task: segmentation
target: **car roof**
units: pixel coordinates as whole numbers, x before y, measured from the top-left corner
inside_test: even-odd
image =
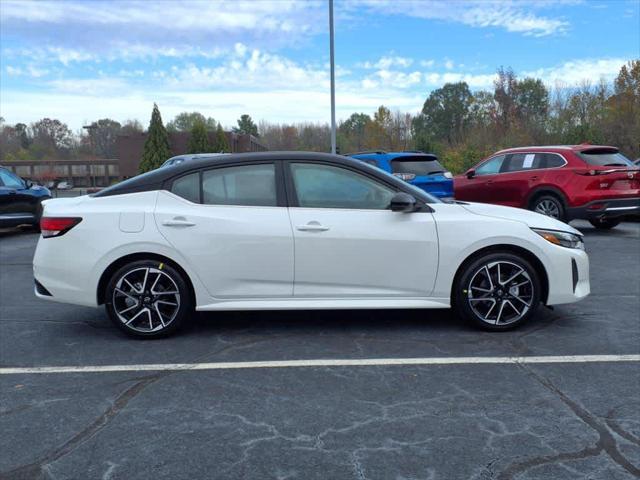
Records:
[[[422,156],[437,160],[437,155],[430,153],[419,151],[399,151],[395,152],[377,151],[368,151],[364,152],[360,152],[350,153],[346,156],[357,158],[382,158],[391,159],[403,157],[417,157]]]
[[[536,146],[531,146],[515,147],[501,150],[495,153],[500,154],[527,151],[547,151],[551,150],[580,152],[594,149],[602,149],[619,151],[617,147],[601,145],[583,144],[576,145],[558,145]]]
[[[358,160],[346,156],[315,152],[285,151],[271,151],[267,152],[235,153],[226,155],[210,156],[180,163],[169,168],[159,168],[136,176],[104,189],[92,196],[99,197],[162,189],[165,182],[184,174],[204,168],[216,166],[231,165],[254,162],[284,160],[294,160],[326,162],[335,163],[354,167],[358,169],[365,169],[374,176],[384,177],[384,181],[403,187],[404,182]]]
[[[174,160],[187,160],[203,158],[209,158],[221,155],[228,155],[228,153],[200,153],[196,154],[185,154],[174,156],[168,159],[167,161]]]

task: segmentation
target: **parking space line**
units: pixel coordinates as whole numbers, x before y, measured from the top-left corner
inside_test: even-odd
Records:
[[[605,363],[640,362],[640,355],[629,354],[627,355],[572,355],[552,356],[450,357],[402,358],[346,359],[321,359],[265,361],[197,363],[145,364],[122,365],[68,366],[14,367],[6,367],[0,368],[0,375],[33,374],[77,373],[98,373],[152,371],[230,370],[235,369],[278,368],[339,367],[413,365],[421,366],[456,365],[475,365],[498,364],[508,365],[527,364]]]

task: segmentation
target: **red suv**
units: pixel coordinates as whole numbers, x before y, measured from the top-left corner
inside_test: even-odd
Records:
[[[456,176],[454,180],[455,199],[462,200],[498,204],[529,209],[567,222],[573,219],[587,219],[597,228],[608,229],[614,227],[626,217],[640,215],[640,169],[613,147],[588,145],[572,146],[525,147],[502,150],[481,162],[463,175]]]

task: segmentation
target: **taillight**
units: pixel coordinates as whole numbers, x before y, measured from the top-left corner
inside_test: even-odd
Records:
[[[394,173],[393,175],[405,181],[409,181],[415,179],[416,177],[416,175],[415,174],[407,173]]]
[[[45,238],[55,237],[60,236],[67,232],[82,221],[82,217],[42,217],[40,221],[40,227],[42,235]]]

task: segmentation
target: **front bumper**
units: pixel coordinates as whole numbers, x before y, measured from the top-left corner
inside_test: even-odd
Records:
[[[586,251],[575,249],[566,249],[563,247],[556,247],[564,250],[558,250],[553,261],[552,265],[547,265],[549,281],[549,290],[546,305],[554,305],[572,303],[580,300],[589,295],[590,291],[589,268],[589,260]]]
[[[606,219],[630,217],[640,217],[640,197],[635,198],[613,199],[594,200],[580,207],[572,207],[568,209],[569,219]]]

